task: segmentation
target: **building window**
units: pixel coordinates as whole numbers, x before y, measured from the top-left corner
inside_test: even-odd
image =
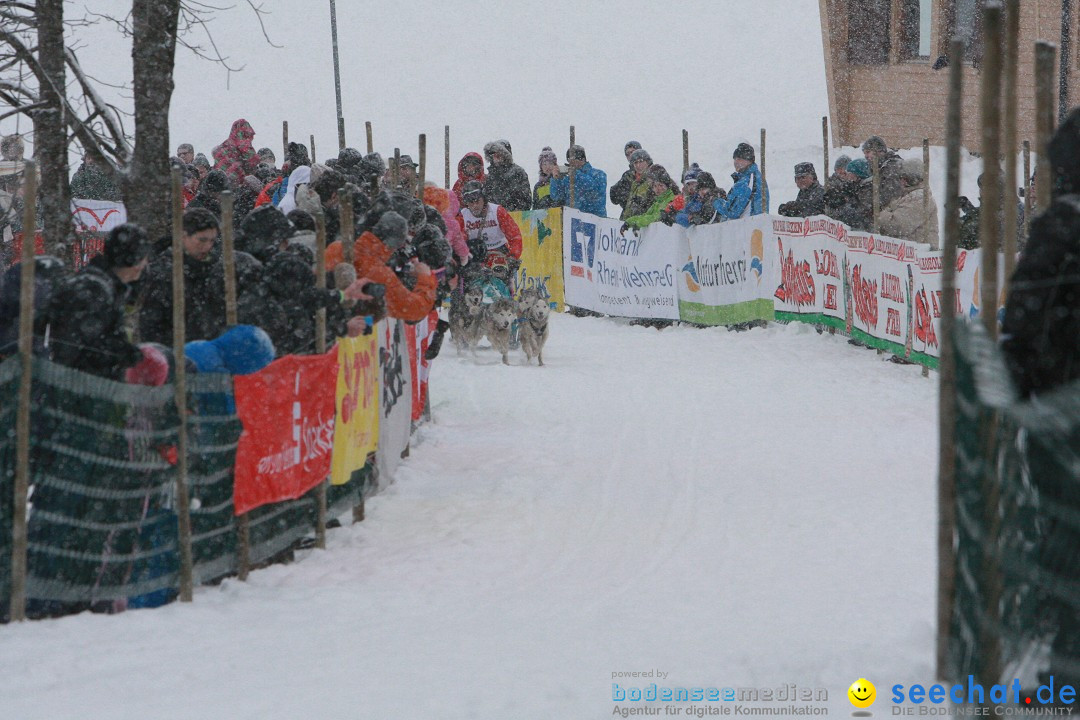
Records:
[[[891,5],[890,0],[858,0],[848,3],[847,54],[848,63],[856,65],[883,65],[889,62]]]
[[[901,0],[900,31],[900,55],[902,60],[910,60],[929,59],[931,50],[931,34],[932,0]]]
[[[943,7],[945,20],[945,32],[943,36],[948,43],[948,38],[956,37],[964,41],[965,55],[965,60],[977,65],[981,62],[983,52],[982,35],[982,18],[985,4],[985,0],[945,0]]]

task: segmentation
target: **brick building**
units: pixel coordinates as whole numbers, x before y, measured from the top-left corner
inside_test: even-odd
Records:
[[[985,0],[819,0],[833,144],[856,145],[873,133],[883,136],[893,148],[918,147],[926,137],[934,145],[945,144],[945,120],[948,86],[947,54],[949,37],[962,37],[967,47],[964,80],[963,134],[965,147],[976,152],[980,149],[979,64],[982,52],[981,15]],[[1064,2],[1070,4],[1072,45],[1076,46],[1078,0],[1020,0],[1019,74],[1019,140],[1034,140],[1034,44],[1039,39],[1060,43]],[[1074,51],[1069,65],[1069,96],[1074,104],[1080,95],[1077,90],[1077,55]]]

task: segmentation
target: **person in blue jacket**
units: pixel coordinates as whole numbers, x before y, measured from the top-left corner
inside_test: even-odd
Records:
[[[721,216],[727,220],[753,215],[757,215],[769,212],[769,193],[768,188],[755,161],[755,151],[748,143],[739,143],[733,154],[733,161],[736,172],[731,175],[735,183],[725,200],[718,209]]]
[[[580,211],[606,218],[607,177],[604,171],[595,168],[587,161],[585,149],[579,145],[572,145],[567,152],[567,162],[574,174],[575,186],[574,207]],[[556,175],[551,178],[550,191],[554,206],[569,206],[570,182],[569,174],[561,174],[556,166]]]

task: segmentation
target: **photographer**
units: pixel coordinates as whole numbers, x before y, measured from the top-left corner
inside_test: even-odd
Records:
[[[410,322],[418,322],[428,315],[435,303],[437,280],[428,264],[414,259],[417,251],[408,243],[408,222],[397,212],[387,211],[382,213],[375,225],[361,234],[354,244],[354,265],[358,277],[385,287],[386,310],[390,316]],[[333,268],[344,261],[344,251],[341,241],[335,241],[326,250],[326,267]]]

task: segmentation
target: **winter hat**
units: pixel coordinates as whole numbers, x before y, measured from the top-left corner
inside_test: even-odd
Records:
[[[418,163],[414,162],[410,155],[400,155],[398,162],[399,167],[409,166],[414,168],[418,168]]]
[[[200,185],[200,191],[206,194],[215,193],[219,193],[229,189],[229,181],[227,175],[221,170],[214,169],[207,174]]]
[[[575,144],[568,149],[566,156],[568,161],[573,160],[577,160],[586,161],[587,159],[585,150],[582,146]]]
[[[1055,194],[1065,194],[1074,193],[1080,190],[1080,107],[1072,110],[1058,127],[1048,144],[1047,157],[1051,162],[1056,183]]]
[[[542,168],[545,161],[557,164],[557,156],[550,146],[545,146],[540,153],[538,157],[538,165]]]
[[[805,176],[812,176],[816,181],[817,177],[816,170],[812,162],[799,162],[794,167],[794,177]]]
[[[288,213],[287,218],[292,224],[295,230],[313,232],[317,231],[317,225],[313,216],[309,213],[303,210],[295,209]]]
[[[272,166],[276,163],[276,157],[272,149],[268,147],[264,147],[257,150],[257,154],[263,163],[264,162]]]
[[[676,185],[669,174],[663,166],[654,163],[645,173],[645,178],[652,182],[658,182],[662,183],[670,188]]]
[[[380,154],[375,151],[364,156],[361,161],[358,168],[358,173],[363,177],[369,180],[373,178],[381,177],[386,171],[386,164]]]
[[[747,143],[741,143],[740,142],[733,153],[733,159],[737,158],[746,160],[752,163],[756,161],[755,151],[753,147]]]
[[[692,163],[688,169],[682,174],[682,180],[683,184],[690,182],[696,182],[702,171],[698,163]]]
[[[502,141],[493,141],[484,145],[484,153],[490,161],[494,155],[500,155],[509,162],[512,162],[512,154],[507,144]]]
[[[254,176],[264,185],[265,185],[271,182],[276,178],[277,174],[276,170],[271,164],[263,162],[257,166],[254,172]]]
[[[131,223],[125,223],[112,229],[105,240],[104,257],[109,266],[113,268],[124,268],[137,266],[144,258],[149,256],[152,250],[152,246],[145,231],[138,225]]]
[[[869,178],[871,174],[869,164],[865,159],[860,158],[850,162],[847,167],[847,172],[855,175],[860,178],[864,179]]]
[[[307,262],[296,253],[286,251],[277,253],[266,263],[264,273],[268,284],[274,294],[278,296],[293,299],[297,298],[306,290],[314,286],[315,279],[312,270],[311,263]]]
[[[414,239],[414,243],[418,251],[418,259],[433,268],[444,267],[451,258],[452,252],[449,242],[445,240],[443,233],[435,225],[429,224],[419,229]]]
[[[862,144],[861,149],[864,151],[884,152],[888,149],[885,141],[882,137],[875,135],[871,136]]]
[[[299,143],[289,142],[286,160],[292,169],[301,166],[307,166],[311,164],[306,146]]]
[[[285,215],[273,205],[264,205],[250,212],[243,220],[240,225],[236,246],[238,250],[250,253],[257,258],[265,260],[275,251],[277,245],[295,234],[295,228]]]
[[[718,189],[716,182],[712,174],[706,171],[701,171],[697,177],[697,185],[698,189]]]
[[[902,161],[900,177],[903,179],[916,184],[922,182],[923,178],[923,164],[921,159],[917,158],[909,158]]]
[[[143,344],[138,348],[142,357],[140,361],[125,371],[125,383],[156,387],[165,384],[169,375],[169,364],[164,354],[156,346],[149,344]]]
[[[851,160],[850,156],[846,155],[840,155],[834,163],[833,170],[835,172],[841,169],[846,169]]]
[[[197,167],[201,166],[209,168],[211,165],[205,155],[201,153],[197,153],[195,157],[192,164]]]
[[[223,373],[228,372],[218,350],[210,341],[204,340],[188,342],[185,346],[185,357],[194,363],[199,373]]]
[[[641,143],[635,140],[629,140],[624,146],[624,154],[627,149],[632,149],[637,150],[642,149]]]
[[[359,165],[363,161],[363,156],[358,149],[349,147],[341,149],[337,157],[337,166],[342,170],[347,171]]]
[[[643,160],[647,161],[649,165],[653,164],[651,157],[646,150],[639,148],[630,155],[630,163],[633,164],[639,160]]]
[[[407,242],[408,225],[405,219],[395,211],[391,210],[384,212],[372,229],[372,233],[390,249],[396,250]]]
[[[469,197],[478,194],[482,197],[485,197],[484,187],[481,182],[474,180],[470,180],[462,185],[462,197],[465,203],[470,202]]]
[[[405,219],[408,225],[410,232],[414,232],[427,221],[423,203],[413,195],[402,192],[392,192],[390,196],[390,203],[392,210]]]
[[[275,357],[275,349],[272,340],[266,332],[258,327],[250,325],[236,325],[223,334],[210,342],[217,352],[225,371],[235,375],[247,375],[258,371],[270,364]]]

